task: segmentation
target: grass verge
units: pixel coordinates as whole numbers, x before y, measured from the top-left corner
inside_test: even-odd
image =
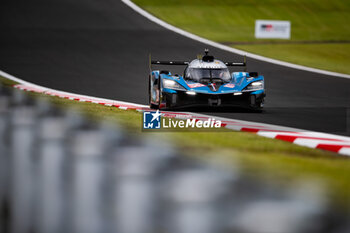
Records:
[[[345,44],[336,43],[332,44],[281,44],[259,45],[236,45],[235,47],[239,49],[253,53],[260,54],[269,57],[290,62],[296,64],[305,65],[316,68],[350,74],[350,44]]]
[[[132,0],[137,4],[154,15],[175,26],[200,36],[222,43],[229,44],[234,47],[254,53],[285,61],[322,69],[350,74],[350,61],[349,57],[350,51],[350,24],[344,23],[350,20],[350,2],[346,0],[336,0],[332,1],[322,0],[268,0],[264,1],[252,0],[245,1],[239,0],[221,0],[217,1],[211,0],[171,0],[167,1],[155,0]],[[287,20],[291,21],[292,26],[290,42],[309,42],[316,41],[316,44],[273,44],[282,40],[259,40],[254,37],[255,19]],[[239,46],[232,45],[236,42],[274,42],[270,44],[250,45]],[[317,44],[322,41],[325,44]]]
[[[164,139],[171,140],[177,147],[188,155],[203,159],[212,159],[224,161],[228,164],[236,165],[238,162],[245,172],[255,177],[273,182],[277,182],[288,185],[290,181],[309,179],[317,179],[325,186],[331,201],[340,206],[346,205],[349,206],[350,198],[350,159],[330,152],[298,146],[287,142],[266,138],[250,133],[229,131],[228,129],[222,132],[162,132],[142,133],[148,137],[160,137]],[[115,107],[110,107],[92,103],[74,101],[56,97],[47,96],[39,94],[31,93],[31,95],[47,98],[56,105],[62,108],[70,108],[74,107],[94,120],[109,120],[116,121],[132,134],[141,135],[142,114],[134,110],[122,110]],[[13,85],[13,82],[0,78],[0,81],[9,86]]]

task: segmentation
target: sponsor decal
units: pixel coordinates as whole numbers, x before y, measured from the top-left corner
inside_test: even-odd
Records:
[[[262,24],[261,26],[261,30],[267,32],[279,32],[283,33],[288,29],[285,26],[281,25],[275,25],[275,26],[271,24]]]
[[[235,86],[235,84],[226,84],[225,87],[232,88],[236,87]]]
[[[221,67],[220,62],[216,63],[215,61],[214,63],[206,64],[208,63],[202,64],[197,64],[199,65],[194,68],[200,68],[215,69],[222,68],[222,65]]]
[[[274,28],[272,24],[262,24],[261,26],[261,30],[264,31],[270,31],[274,30]],[[277,28],[276,26],[276,28],[275,31]]]
[[[195,83],[193,84],[186,84],[191,88],[196,88],[206,86],[200,83]]]
[[[200,129],[221,128],[221,122],[220,120],[216,120],[213,118],[209,118],[204,120],[200,120],[193,118],[177,119],[161,117],[162,114],[161,114],[158,109],[156,112],[146,112],[148,111],[143,112],[143,129],[186,129],[184,128]]]
[[[290,21],[267,20],[256,20],[255,27],[255,37],[258,38],[275,38],[286,39],[290,39],[291,24]]]

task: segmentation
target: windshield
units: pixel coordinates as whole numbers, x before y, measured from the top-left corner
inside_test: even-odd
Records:
[[[194,68],[188,68],[186,71],[185,78],[188,79],[199,82],[201,82],[201,79],[220,79],[225,82],[229,82],[231,81],[231,77],[228,69],[226,68],[214,69]]]

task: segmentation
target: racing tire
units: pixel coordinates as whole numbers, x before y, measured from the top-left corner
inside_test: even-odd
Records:
[[[151,94],[152,96],[151,89],[151,78],[149,75],[149,80],[148,84],[149,83],[148,87],[149,99],[149,107],[152,109],[159,109],[159,103],[158,105],[154,104],[151,103]]]
[[[252,104],[252,100],[249,106],[249,109],[254,112],[261,113],[263,110],[264,102],[264,98],[260,99],[262,100],[256,101],[256,97],[254,95],[254,100]]]
[[[159,110],[159,105],[151,104],[150,103],[150,108],[153,109],[157,110],[158,108]]]

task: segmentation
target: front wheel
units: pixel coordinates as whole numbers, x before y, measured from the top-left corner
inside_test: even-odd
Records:
[[[149,83],[148,87],[149,101],[149,105],[151,109],[159,109],[159,104],[153,104],[152,101],[152,95],[151,84],[152,86],[151,81],[152,83],[151,78],[149,75],[149,80],[148,84]],[[157,91],[158,96],[157,99],[159,99],[159,91]]]
[[[153,109],[159,109],[159,105],[151,104],[150,103],[150,108]]]
[[[262,112],[264,104],[264,99],[265,99],[264,97],[262,98],[257,99],[256,96],[257,95],[251,95],[250,98],[250,102],[249,109],[253,111],[260,112]]]

